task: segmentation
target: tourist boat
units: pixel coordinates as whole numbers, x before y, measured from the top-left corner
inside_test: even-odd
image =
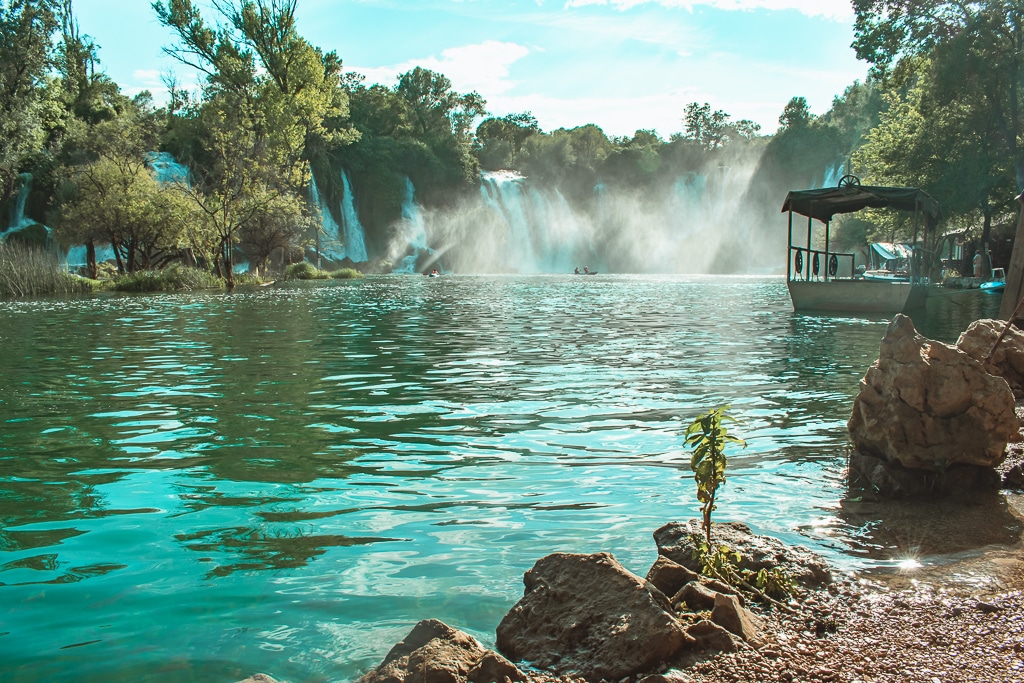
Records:
[[[1001,293],[1004,291],[1006,284],[1005,270],[1002,268],[992,268],[992,276],[990,280],[980,284],[980,289],[989,293]]]
[[[924,272],[924,255],[939,218],[938,203],[921,189],[906,187],[862,186],[856,176],[846,175],[839,182],[838,187],[792,191],[786,197],[781,211],[789,213],[789,233],[787,259],[787,285],[795,311],[809,311],[893,314],[923,307],[927,299],[928,281]],[[833,251],[830,242],[830,224],[835,215],[860,211],[866,208],[887,208],[914,213],[913,246],[885,244],[881,247],[900,262],[897,267],[873,268],[857,271],[854,254]],[[796,235],[793,214],[807,216],[806,234]],[[824,243],[814,243],[814,219],[824,224]]]

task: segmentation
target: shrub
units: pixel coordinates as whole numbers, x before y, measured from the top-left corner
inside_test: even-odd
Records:
[[[309,262],[304,261],[292,264],[286,267],[284,274],[285,280],[305,280],[328,279],[330,275],[319,269]]]
[[[222,281],[215,275],[207,271],[182,265],[176,263],[162,270],[154,271],[139,271],[135,273],[119,276],[114,280],[113,289],[117,291],[126,292],[190,291],[205,289],[218,289],[223,286]]]
[[[357,279],[363,277],[362,273],[355,269],[351,268],[344,268],[330,272],[330,277],[334,279]]]

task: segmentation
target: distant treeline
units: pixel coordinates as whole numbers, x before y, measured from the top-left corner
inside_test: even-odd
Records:
[[[0,10],[0,200],[9,215],[25,182],[32,182],[25,213],[51,227],[57,244],[112,245],[122,274],[186,258],[230,280],[237,249],[257,269],[298,261],[315,242],[321,219],[308,191],[313,173],[334,206],[341,194],[341,169],[351,178],[371,252],[381,253],[400,214],[406,177],[413,181],[421,204],[442,208],[479,189],[480,170],[514,169],[538,184],[559,189],[569,202],[585,202],[600,185],[641,190],[669,185],[682,175],[706,172],[754,149],[760,160],[755,193],[769,199],[812,184],[831,166],[858,175],[865,184],[919,185],[938,199],[948,224],[985,243],[994,227],[1012,225],[1013,198],[1024,185],[1021,113],[1024,95],[1024,9],[1013,3],[856,2],[855,50],[873,66],[869,81],[852,83],[822,116],[811,115],[805,99],[795,94],[780,114],[778,130],[768,131],[705,103],[693,102],[680,111],[680,131],[666,140],[647,129],[625,137],[609,137],[595,124],[544,132],[530,112],[493,117],[479,93],[456,93],[445,75],[416,67],[392,85],[367,85],[361,75],[344,70],[341,57],[312,45],[301,36],[295,22],[296,0],[224,0],[206,15],[189,0],[154,1],[155,16],[167,29],[167,51],[204,75],[198,94],[169,81],[169,101],[159,106],[147,92],[130,99],[102,72],[98,47],[78,29],[71,0],[2,0]],[[853,245],[872,238],[899,239],[904,227],[885,215],[840,225],[839,239]],[[151,168],[154,151],[167,152],[189,169],[188,182],[159,182]]]

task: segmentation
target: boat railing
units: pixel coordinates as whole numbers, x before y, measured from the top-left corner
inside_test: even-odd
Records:
[[[855,279],[855,255],[851,253],[844,253],[813,249],[790,245],[789,252],[789,279],[811,281],[850,280]]]

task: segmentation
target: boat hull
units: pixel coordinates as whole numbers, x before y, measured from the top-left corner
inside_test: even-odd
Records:
[[[833,280],[829,281],[787,281],[794,311],[830,311],[864,313],[899,313],[923,307],[927,300],[928,285],[893,282],[858,280]]]

